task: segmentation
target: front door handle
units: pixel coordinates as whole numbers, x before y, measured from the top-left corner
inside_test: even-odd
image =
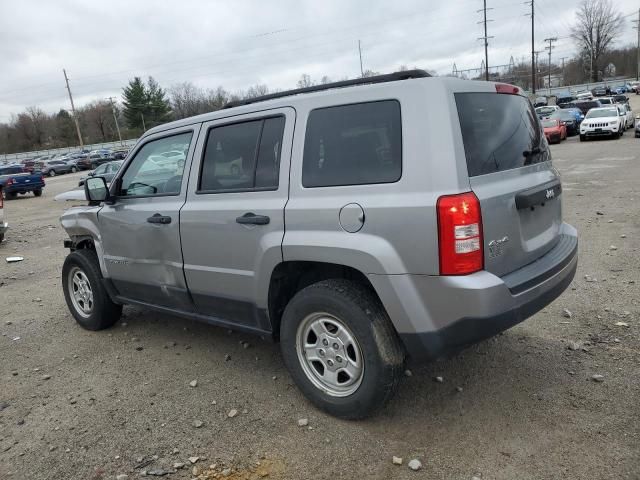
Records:
[[[149,223],[158,224],[170,224],[172,220],[170,216],[164,216],[159,213],[157,213],[152,216],[147,218],[147,222]]]
[[[260,215],[256,215],[252,212],[248,212],[241,216],[236,218],[236,222],[240,224],[266,225],[270,223],[270,219],[268,216]]]

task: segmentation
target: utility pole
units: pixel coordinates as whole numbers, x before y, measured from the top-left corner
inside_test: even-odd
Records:
[[[65,78],[66,86],[70,100],[72,112],[74,120],[78,138],[81,151],[84,147],[83,142],[79,126],[79,124],[73,100],[71,91],[69,85],[69,81],[65,69],[63,69],[64,76]]]
[[[548,42],[549,42],[549,46],[544,48],[549,50],[548,51],[549,61],[548,64],[548,86],[549,96],[551,93],[551,61],[552,49],[555,48],[552,44],[558,40],[557,37],[550,37],[552,38],[547,38],[543,41]]]
[[[364,78],[364,74],[362,58],[361,43],[360,39],[359,41],[358,39],[358,44],[359,56],[361,73],[361,77]]]
[[[487,10],[492,10],[492,8],[487,8],[486,0],[483,0],[483,8],[476,13],[483,12],[483,20],[477,23],[484,23],[484,36],[477,39],[485,41],[484,42],[485,59],[484,63],[485,75],[485,80],[489,82],[489,73],[488,50],[488,39],[493,37],[489,37],[487,33],[487,23],[493,20],[487,20]]]
[[[535,29],[534,12],[534,0],[530,0],[529,2],[525,2],[525,4],[530,4],[531,8],[531,13],[529,14],[531,18],[531,71],[532,93],[535,94],[536,92],[536,63],[537,58],[535,50],[535,37],[534,33]]]
[[[115,106],[113,99],[113,97],[108,97],[112,107],[112,111],[114,118],[117,131],[120,144],[123,145],[117,116]]]
[[[637,42],[637,67],[636,80],[640,82],[640,8],[638,11],[638,18],[637,20],[633,20],[633,22],[637,24],[634,28],[638,31]]]

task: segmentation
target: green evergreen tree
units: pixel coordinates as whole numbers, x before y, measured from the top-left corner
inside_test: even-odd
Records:
[[[143,125],[145,126],[149,114],[148,97],[148,92],[146,87],[140,77],[135,77],[123,90],[123,104],[124,108],[123,113],[126,121],[129,128],[143,130]]]
[[[170,103],[166,96],[166,92],[162,89],[154,78],[150,76],[148,80],[146,92],[149,117],[149,123],[146,128],[160,124],[167,121],[171,112]]]

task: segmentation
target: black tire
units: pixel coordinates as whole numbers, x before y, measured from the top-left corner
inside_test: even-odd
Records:
[[[41,189],[37,189],[39,190],[34,190],[33,193],[35,197],[40,197],[42,194],[43,193]]]
[[[71,169],[71,173],[76,173],[78,170],[74,165]]]
[[[0,242],[1,244],[4,240],[4,238],[5,234],[3,233],[1,233],[0,236]]]
[[[100,270],[97,255],[93,250],[81,249],[70,253],[66,258],[63,265],[62,274],[63,289],[66,302],[71,313],[77,322],[85,329],[95,331],[109,328],[119,320],[122,312],[122,306],[112,302],[102,283],[103,278]],[[89,282],[93,298],[93,305],[89,315],[83,316],[75,306],[71,297],[69,276],[79,270],[85,275]]]
[[[377,297],[370,289],[359,283],[342,279],[330,279],[313,284],[296,293],[287,305],[282,318],[280,336],[283,359],[291,375],[299,388],[314,405],[332,415],[345,419],[361,419],[372,415],[389,401],[397,389],[402,374],[405,355],[401,344],[385,310]],[[297,336],[298,328],[304,320],[315,313],[326,313],[340,320],[352,333],[361,352],[364,368],[360,382],[355,391],[347,396],[333,396],[314,384],[307,375],[297,354]]]
[[[581,134],[579,137],[579,141],[582,142],[586,141],[586,136]]]
[[[6,200],[15,200],[17,197],[17,192],[5,192],[4,196]]]
[[[54,169],[51,169],[48,173],[49,176],[52,177],[56,176],[56,173]]]

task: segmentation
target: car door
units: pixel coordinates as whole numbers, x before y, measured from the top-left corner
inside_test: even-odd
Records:
[[[194,159],[187,201],[181,212],[180,221],[186,281],[198,313],[216,319],[218,323],[231,322],[237,327],[255,331],[270,331],[270,325],[266,314],[269,279],[273,268],[282,261],[281,247],[284,234],[284,208],[288,198],[288,178],[295,114],[292,108],[282,108],[213,121],[203,125]]]
[[[108,276],[121,296],[129,300],[186,311],[192,311],[192,305],[184,279],[179,213],[185,201],[188,178],[187,159],[191,158],[200,129],[199,125],[151,135],[137,145],[136,150],[109,189],[115,198],[113,205],[104,205],[98,215],[105,264]],[[182,161],[158,166],[150,157],[178,148],[185,153]]]

